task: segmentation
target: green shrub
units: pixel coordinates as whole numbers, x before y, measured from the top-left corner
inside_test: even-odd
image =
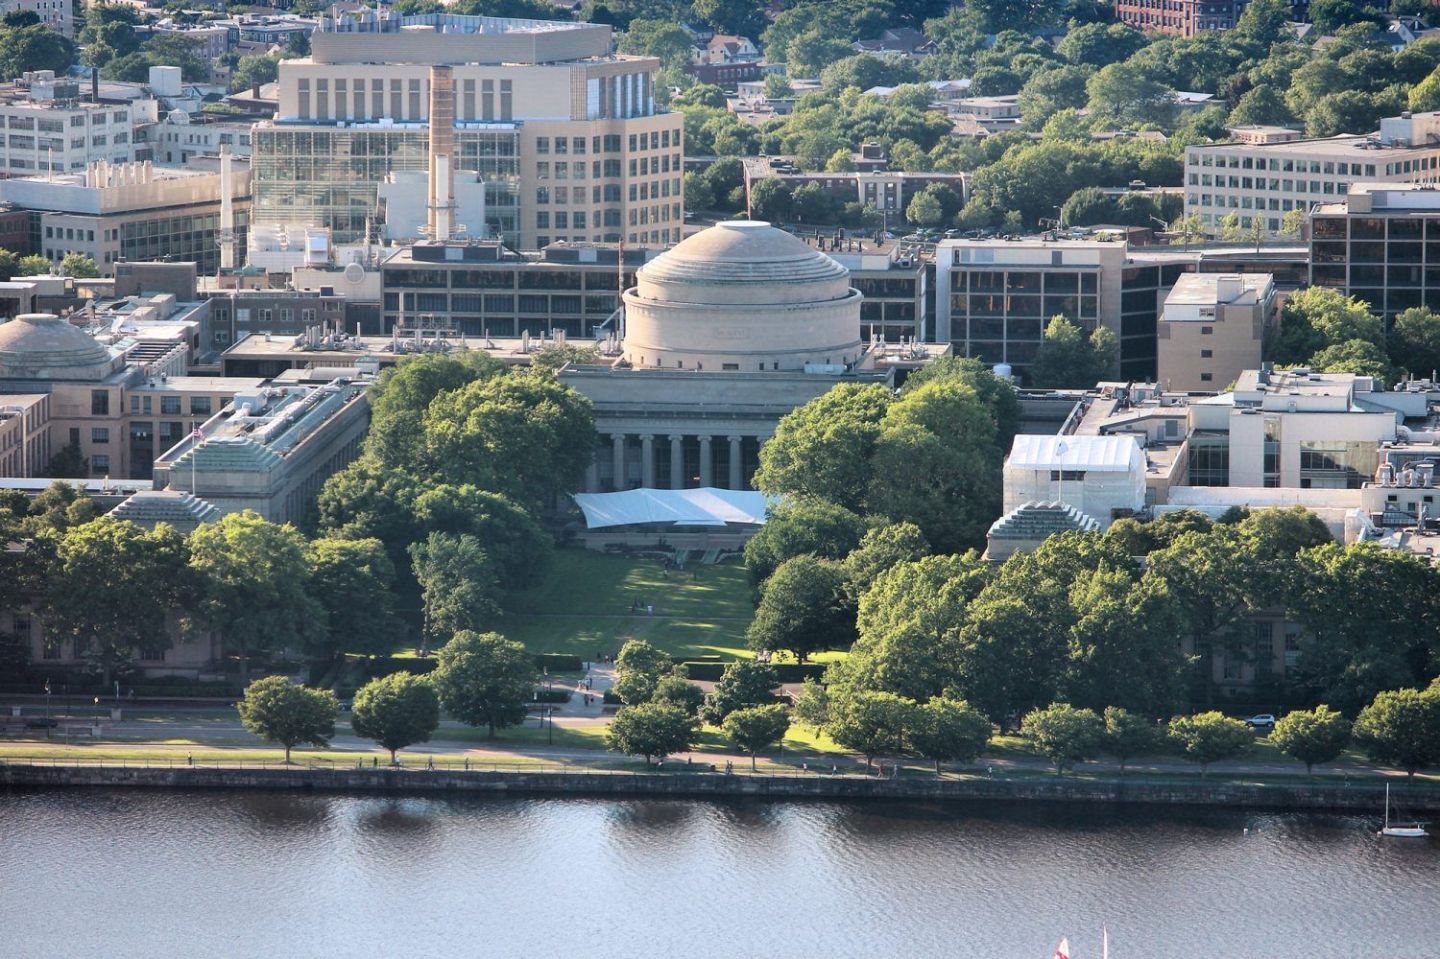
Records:
[[[821,681],[826,667],[821,664],[808,663],[804,664],[784,663],[772,665],[778,683],[794,683],[803,682],[809,676]],[[685,668],[688,678],[699,681],[718,681],[723,673],[725,663],[700,662],[691,660],[680,664]]]
[[[551,672],[584,672],[584,662],[577,656],[571,654],[543,653],[533,655],[537,668],[547,669]]]

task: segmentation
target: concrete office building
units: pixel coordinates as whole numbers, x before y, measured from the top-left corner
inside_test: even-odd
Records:
[[[1259,368],[1263,341],[1276,319],[1276,296],[1274,278],[1269,274],[1192,274],[1180,275],[1166,297],[1157,330],[1158,380],[1167,391],[1207,391],[1221,388],[1235,381],[1244,370]]]
[[[300,523],[325,480],[357,458],[369,421],[369,403],[364,390],[369,379],[356,373],[321,385],[263,386],[259,384],[235,394],[234,402],[200,426],[201,438],[189,434],[154,463],[156,487],[190,494],[228,514],[251,509],[276,523]]]
[[[128,163],[136,158],[135,125],[142,120],[135,106],[125,101],[99,101],[90,95],[91,89],[74,78],[56,77],[52,70],[27,73],[16,85],[0,88],[0,121],[7,131],[0,149],[0,173],[13,177],[48,172],[80,171],[93,162]]]
[[[455,171],[478,172],[486,183],[485,224],[466,224],[472,236],[487,230],[521,249],[539,249],[557,240],[661,246],[679,241],[683,219],[681,116],[656,110],[653,93],[657,59],[611,55],[610,28],[605,25],[432,14],[407,16],[369,12],[322,19],[311,39],[311,56],[281,62],[277,117],[256,126],[253,142],[258,221],[303,223],[329,229],[338,245],[363,239],[377,215],[376,185],[394,173],[428,170],[432,65],[449,65],[454,92],[445,99],[454,115]]]
[[[1314,208],[1309,221],[1311,285],[1331,287],[1365,301],[1390,324],[1396,314],[1408,308],[1425,306],[1440,310],[1440,191],[1431,185],[1366,183],[1355,183],[1343,201]]]
[[[0,200],[30,213],[33,247],[56,264],[69,252],[92,258],[104,275],[112,272],[115,263],[122,260],[145,261],[170,259],[195,262],[200,272],[214,272],[219,266],[220,174],[154,167],[150,162],[114,165],[101,161],[75,173],[0,179]],[[233,178],[232,193],[237,231],[243,244],[249,209],[250,177],[242,167]]]
[[[74,38],[74,17],[70,0],[0,0],[0,16],[28,12],[36,14],[43,25],[68,38]]]
[[[1229,214],[1237,214],[1241,228],[1249,228],[1254,217],[1260,217],[1265,234],[1278,234],[1287,211],[1303,210],[1344,197],[1351,185],[1360,182],[1433,183],[1440,179],[1440,111],[1382,119],[1379,132],[1366,135],[1341,135],[1332,138],[1192,146],[1185,149],[1185,216],[1197,215],[1205,226],[1214,232]]]

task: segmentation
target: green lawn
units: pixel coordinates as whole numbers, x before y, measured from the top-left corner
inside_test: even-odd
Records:
[[[743,636],[753,613],[746,571],[738,565],[693,566],[683,571],[666,571],[662,562],[612,556],[581,549],[558,550],[544,584],[513,594],[499,631],[535,652],[571,653],[590,660],[598,652],[616,652],[628,638],[643,638],[680,660],[711,654],[731,659],[749,655]],[[633,605],[654,607],[653,615],[632,610]]]

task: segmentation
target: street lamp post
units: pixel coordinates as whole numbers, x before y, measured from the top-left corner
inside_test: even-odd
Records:
[[[548,736],[548,744],[553,746],[553,740],[554,720],[553,716],[554,712],[553,706],[552,706],[546,710],[549,721]]]
[[[51,729],[50,725],[51,711],[51,685],[49,679],[47,678],[44,685],[45,701],[45,731],[47,740],[51,738]]]

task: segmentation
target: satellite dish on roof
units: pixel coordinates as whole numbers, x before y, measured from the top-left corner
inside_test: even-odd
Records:
[[[352,262],[345,267],[343,274],[346,281],[352,284],[358,284],[364,281],[366,271],[362,265]]]

